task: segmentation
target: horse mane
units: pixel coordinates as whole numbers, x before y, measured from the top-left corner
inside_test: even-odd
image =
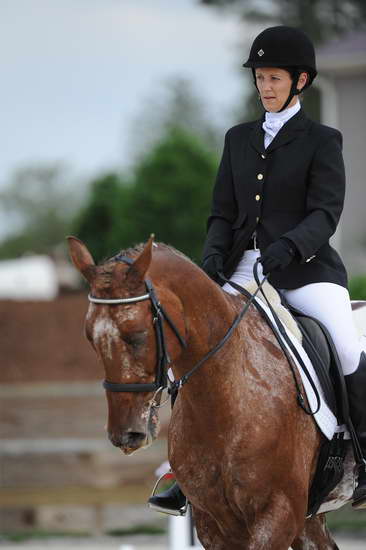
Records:
[[[111,257],[103,259],[98,264],[98,288],[107,290],[111,286],[113,279],[115,263],[118,261],[118,257],[122,256],[126,256],[133,259],[139,255],[147,244],[142,242],[134,245],[126,249],[121,249],[118,253]],[[196,266],[195,262],[186,255],[172,246],[161,242],[156,243],[154,242],[152,247],[172,253]]]
[[[109,264],[116,261],[119,256],[126,256],[132,259],[136,256],[141,253],[147,243],[142,242],[134,245],[129,248],[120,250],[117,254],[109,258],[103,260],[100,265],[102,267],[107,264]],[[162,249],[166,251],[171,252],[176,255],[195,265],[197,265],[194,261],[185,254],[177,249],[171,245],[161,242],[154,242],[152,247]]]

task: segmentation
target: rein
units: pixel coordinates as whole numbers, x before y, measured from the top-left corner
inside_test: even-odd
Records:
[[[220,342],[203,357],[190,371],[185,374],[180,378],[171,383],[173,390],[179,390],[189,379],[202,365],[206,361],[219,351],[230,338],[237,327],[247,312],[250,306],[254,301],[257,294],[266,280],[267,280],[267,276],[265,276],[262,281],[253,295],[247,296],[249,299],[244,306],[241,311],[234,320],[231,326]]]
[[[274,330],[274,326],[269,316],[261,305],[256,301],[253,303],[259,312],[266,320],[268,324],[272,329],[275,336],[279,344],[287,359],[291,371],[295,386],[297,395],[297,400],[299,405],[307,415],[314,416],[320,410],[321,402],[318,390],[305,364],[298,351],[287,334],[286,329],[262,289],[262,294],[272,315],[277,330]],[[293,364],[293,361],[289,353],[288,348],[290,349],[308,380],[317,401],[315,412],[306,406],[304,397],[300,385],[296,376],[296,369]],[[240,285],[226,278],[224,274],[220,272],[218,274],[222,280],[229,284],[240,293],[248,298],[252,296],[249,292]],[[258,267],[259,257],[255,263],[253,268],[254,278],[258,286],[256,293],[267,277],[260,284],[258,273]]]

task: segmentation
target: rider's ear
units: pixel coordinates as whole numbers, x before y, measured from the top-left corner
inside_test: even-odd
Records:
[[[153,244],[154,236],[152,235],[146,244],[144,248],[129,269],[127,275],[127,280],[142,282],[149,267],[152,259],[152,248]]]
[[[69,251],[71,259],[73,263],[77,269],[90,284],[91,284],[95,277],[96,267],[93,259],[89,251],[86,246],[82,241],[77,238],[73,236],[67,237],[69,247]]]

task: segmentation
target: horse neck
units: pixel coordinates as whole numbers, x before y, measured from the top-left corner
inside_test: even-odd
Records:
[[[224,291],[195,266],[182,263],[176,271],[177,276],[170,279],[170,287],[179,298],[183,306],[186,330],[187,348],[173,367],[174,375],[178,378],[189,372],[192,367],[220,342],[230,327],[238,312],[237,301]],[[240,331],[236,330],[220,352],[214,355],[193,374],[186,386],[185,393],[197,394],[198,387],[204,387],[213,395],[222,391],[218,384],[220,377],[228,378],[227,368],[222,369],[223,362],[234,365],[231,359],[235,345],[243,328],[242,326]]]

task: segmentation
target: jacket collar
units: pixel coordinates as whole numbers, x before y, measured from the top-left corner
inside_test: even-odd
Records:
[[[306,116],[302,108],[296,113],[296,114],[287,121],[277,134],[266,150],[264,144],[264,131],[262,127],[262,124],[264,120],[264,116],[259,120],[255,122],[251,135],[250,140],[251,145],[261,154],[267,154],[293,140],[296,139],[307,126],[310,120]]]

